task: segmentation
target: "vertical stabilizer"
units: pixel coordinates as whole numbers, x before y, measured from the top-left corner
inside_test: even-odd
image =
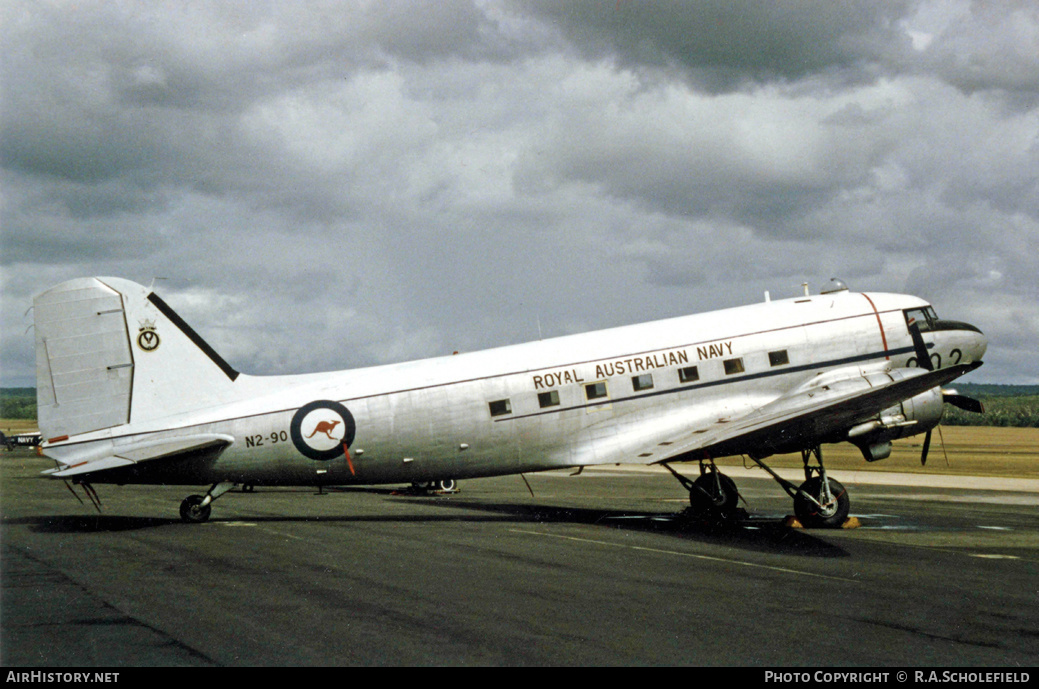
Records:
[[[239,375],[160,298],[142,285],[116,278],[87,278],[68,281],[35,298],[38,415],[43,438],[73,435],[130,423],[136,424],[233,400],[235,380]]]

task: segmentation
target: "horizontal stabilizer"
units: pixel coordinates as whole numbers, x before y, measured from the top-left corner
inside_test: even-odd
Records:
[[[66,478],[131,465],[135,463],[133,461],[116,457],[106,457],[100,459],[48,470],[41,473],[53,478]]]
[[[139,462],[163,459],[171,459],[208,448],[227,447],[235,441],[232,436],[221,434],[201,434],[191,436],[153,440],[146,440],[118,448],[114,454],[91,460],[70,464],[43,472],[51,478],[65,478],[84,475],[133,465]]]

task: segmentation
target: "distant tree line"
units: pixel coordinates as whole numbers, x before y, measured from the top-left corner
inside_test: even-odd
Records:
[[[993,396],[975,395],[983,404],[985,410],[983,414],[970,413],[947,404],[942,419],[943,425],[1023,427],[1039,427],[1039,395],[1021,396]]]
[[[1,388],[0,393],[0,419],[35,420],[37,411],[36,406],[36,393],[34,388]]]
[[[945,425],[1021,427],[1039,427],[1039,386],[962,384],[952,386],[960,393],[981,400],[985,408],[984,414],[975,414],[961,410],[950,405],[946,405],[942,421]],[[0,393],[0,419],[36,420],[36,396],[34,388],[1,388]]]
[[[959,393],[982,401],[985,410],[983,414],[972,413],[947,405],[941,422],[946,425],[1016,427],[1039,427],[1039,386],[955,383],[955,381],[945,388],[954,389]]]

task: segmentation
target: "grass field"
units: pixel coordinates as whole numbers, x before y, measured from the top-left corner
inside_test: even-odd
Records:
[[[0,419],[0,431],[8,435],[18,433],[35,432],[37,428],[36,420],[10,419]]]
[[[823,446],[824,461],[827,468],[848,470],[1032,478],[1039,478],[1039,428],[943,426],[934,432],[926,466],[921,468],[920,457],[923,435],[894,442],[893,454],[888,459],[871,463],[864,461],[858,449],[847,443]],[[35,421],[0,419],[0,429],[6,434],[36,431]],[[799,454],[775,456],[766,461],[776,468],[802,466]],[[744,464],[752,466],[754,462],[737,457],[719,460],[717,464],[729,466]]]
[[[826,468],[865,471],[1030,478],[1039,478],[1039,428],[942,426],[933,432],[926,466],[921,467],[920,458],[924,435],[896,441],[890,458],[876,462],[866,462],[857,448],[847,443],[823,446],[823,457]],[[766,461],[772,467],[802,467],[800,454],[774,456]],[[726,465],[753,464],[748,458],[744,463],[740,458],[728,458],[717,463]]]

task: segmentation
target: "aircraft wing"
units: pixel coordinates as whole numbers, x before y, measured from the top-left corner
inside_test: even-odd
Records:
[[[977,363],[953,366],[934,371],[904,368],[888,372],[852,376],[816,386],[798,388],[740,418],[719,421],[705,428],[694,429],[643,454],[648,463],[697,460],[705,456],[718,457],[745,454],[762,457],[772,454],[795,451],[815,444],[847,440],[847,431],[855,425],[875,417],[882,411],[904,400],[944,384],[981,365]]]
[[[157,460],[173,460],[186,458],[206,450],[221,451],[234,442],[233,436],[222,434],[199,434],[172,438],[142,440],[118,447],[114,447],[109,444],[92,451],[88,446],[78,457],[59,460],[62,465],[42,473],[52,478],[66,478],[96,473],[102,471],[135,465],[142,462]]]

